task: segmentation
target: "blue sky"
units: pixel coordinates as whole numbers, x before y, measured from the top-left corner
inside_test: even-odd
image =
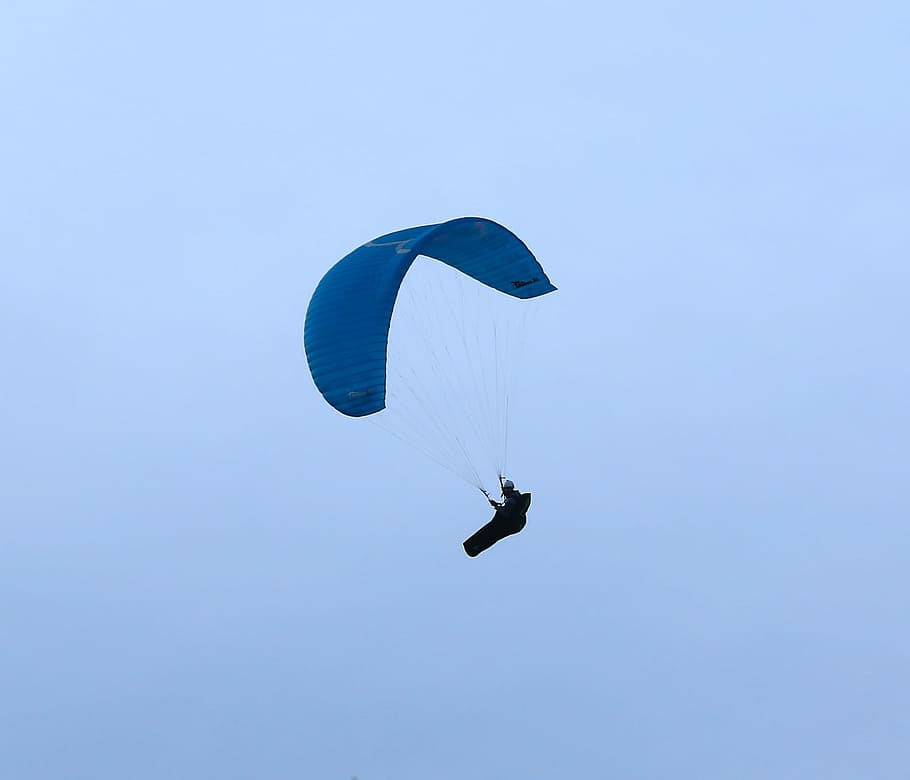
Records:
[[[58,3],[8,2],[0,13],[0,335],[4,364],[0,413],[0,776],[14,778],[535,778],[898,778],[910,762],[908,552],[910,200],[909,13],[905,3],[560,3],[374,4]],[[524,373],[511,477],[535,494],[527,530],[472,561],[459,545],[488,515],[477,492],[378,431],[331,413],[311,383],[300,342],[308,296],[332,262],[374,235],[464,215],[489,216],[526,240],[560,289],[543,304]]]

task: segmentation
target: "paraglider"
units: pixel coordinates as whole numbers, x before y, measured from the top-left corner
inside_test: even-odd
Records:
[[[520,351],[507,345],[509,338],[525,339],[525,323],[509,324],[508,316],[527,317],[527,302],[556,290],[538,261],[522,241],[502,225],[481,217],[465,217],[441,223],[398,230],[367,242],[338,261],[321,279],[309,303],[304,324],[304,346],[312,379],[327,403],[345,416],[372,420],[486,493],[477,458],[494,456],[501,485],[509,436],[510,389],[513,371],[521,364]],[[414,265],[419,255],[439,262],[449,269],[435,301],[424,300],[438,285],[416,281],[423,271]],[[504,503],[497,507],[498,531],[516,525],[528,509],[515,513],[504,490]],[[471,307],[475,298],[493,314],[491,326]],[[407,318],[412,311],[434,319],[411,326]],[[405,278],[416,280],[402,301]],[[417,360],[405,352],[426,349]]]
[[[505,500],[499,503],[492,498],[488,498],[490,504],[494,507],[496,511],[492,520],[476,532],[463,543],[464,551],[471,557],[475,557],[493,545],[507,536],[519,533],[525,527],[527,520],[526,515],[531,502],[531,493],[523,494],[515,488],[514,483],[509,479],[504,479],[502,483],[502,494]]]

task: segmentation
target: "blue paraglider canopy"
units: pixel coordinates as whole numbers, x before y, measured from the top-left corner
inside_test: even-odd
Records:
[[[354,417],[371,415],[385,408],[387,347],[392,314],[401,284],[408,270],[420,254],[440,261],[487,286],[518,299],[534,298],[556,290],[535,257],[520,239],[503,226],[485,218],[465,217],[438,224],[410,228],[383,235],[361,246],[336,263],[322,278],[309,303],[304,326],[304,344],[310,370],[315,383],[328,403],[343,414]]]

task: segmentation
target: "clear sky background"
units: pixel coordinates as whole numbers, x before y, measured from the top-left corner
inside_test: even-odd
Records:
[[[904,2],[383,3],[11,1],[0,9],[0,486],[0,777],[16,780],[541,778],[905,779],[910,768],[910,413],[910,183],[910,7]],[[535,496],[527,530],[472,561],[460,542],[489,517],[478,493],[376,429],[333,413],[312,385],[300,341],[307,300],[327,267],[362,242],[391,230],[465,215],[485,215],[515,230],[540,258],[556,285],[527,353],[511,476]]]

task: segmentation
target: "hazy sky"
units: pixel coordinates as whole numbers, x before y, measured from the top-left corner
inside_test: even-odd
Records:
[[[235,779],[392,780],[491,778],[892,779],[910,772],[910,412],[910,148],[910,6],[905,2],[404,3],[6,2],[0,8],[0,391],[0,777],[12,780]],[[464,215],[485,215],[515,230],[539,257],[559,291],[545,300],[523,370],[510,476],[535,495],[526,531],[469,560],[460,542],[490,516],[478,493],[372,426],[334,414],[312,385],[300,341],[303,317],[314,286],[332,262],[374,235]]]

